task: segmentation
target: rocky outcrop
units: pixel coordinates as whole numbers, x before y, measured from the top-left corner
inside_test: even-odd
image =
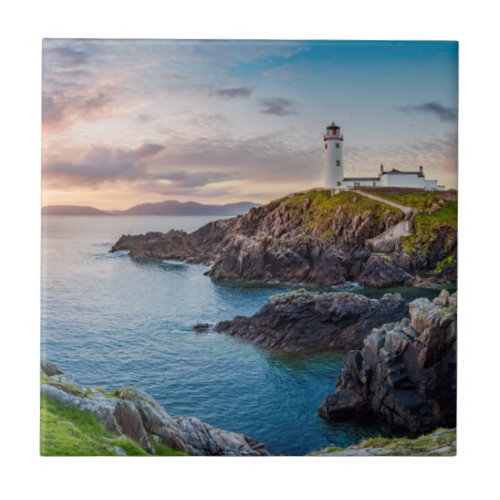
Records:
[[[408,308],[410,317],[396,323],[390,323],[374,329],[364,341],[363,350],[352,350],[346,355],[343,369],[337,381],[336,393],[326,398],[318,411],[322,417],[331,420],[370,413],[393,425],[403,427],[414,433],[427,432],[439,426],[454,427],[456,419],[456,348],[457,336],[456,293],[451,296],[444,290],[433,302],[423,298],[413,301]]]
[[[408,283],[417,276],[426,275],[435,268],[438,262],[455,250],[452,239],[442,236],[422,243],[426,248],[415,257],[403,250],[402,237],[413,231],[412,215],[405,214],[399,209],[382,202],[370,199],[358,193],[343,192],[333,195],[330,190],[317,190],[288,196],[261,207],[251,208],[247,214],[209,223],[191,234],[174,230],[164,233],[153,232],[135,236],[123,235],[110,251],[128,250],[132,258],[177,260],[211,265],[208,275],[214,279],[312,284],[323,286],[337,285],[347,280],[361,281],[371,286],[382,287]],[[445,225],[434,234],[445,231],[448,226]],[[448,232],[456,235],[455,228],[448,228]],[[389,256],[380,257],[380,252],[387,252]]]
[[[360,348],[373,327],[388,321],[396,321],[402,319],[407,313],[407,305],[400,295],[386,294],[380,299],[371,299],[358,294],[343,292],[310,292],[302,289],[271,297],[266,305],[254,315],[250,317],[237,316],[233,320],[220,322],[216,326],[216,330],[254,343],[266,348],[279,350],[291,353]]]
[[[395,265],[390,257],[384,254],[372,254],[364,264],[363,268],[357,279],[360,284],[370,287],[386,287],[398,285],[411,285],[415,279],[409,273],[405,272],[402,268]]]
[[[264,445],[246,436],[217,428],[192,417],[174,417],[168,414],[163,407],[145,392],[127,388],[118,390],[111,394],[105,394],[100,391],[76,386],[65,382],[63,378],[56,377],[41,385],[41,393],[57,403],[94,415],[104,426],[109,431],[119,435],[124,435],[136,442],[149,454],[154,454],[153,439],[175,450],[183,451],[191,455],[256,456],[265,456],[269,454]]]

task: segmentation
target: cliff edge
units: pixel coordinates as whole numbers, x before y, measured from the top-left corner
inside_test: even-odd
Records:
[[[183,231],[173,230],[167,233],[150,232],[143,235],[123,235],[110,251],[128,250],[131,257],[141,259],[171,259],[211,265],[208,275],[214,279],[262,282],[282,282],[330,286],[353,280],[368,286],[383,287],[412,284],[421,279],[443,282],[456,281],[456,200],[449,194],[432,193],[416,190],[409,199],[405,194],[377,190],[378,195],[404,202],[416,208],[407,214],[398,208],[355,192],[343,192],[335,194],[330,190],[313,190],[304,193],[294,194],[250,210],[247,214],[229,219],[214,221],[189,234]]]

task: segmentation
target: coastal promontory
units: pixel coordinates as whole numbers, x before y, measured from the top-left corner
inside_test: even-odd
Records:
[[[212,222],[191,233],[174,230],[167,233],[147,233],[143,235],[123,235],[110,251],[128,250],[131,257],[139,259],[174,259],[210,265],[209,276],[216,280],[276,283],[280,282],[329,286],[352,280],[368,286],[383,287],[414,284],[421,281],[456,282],[457,212],[456,193],[392,188],[377,188],[374,194],[368,189],[335,193],[331,190],[316,190],[290,195],[262,206],[252,208],[244,215]]]

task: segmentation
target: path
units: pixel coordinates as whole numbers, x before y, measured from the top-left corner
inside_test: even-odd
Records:
[[[370,193],[358,190],[353,189],[350,191],[374,200],[380,202],[381,202],[399,209],[406,215],[411,214],[418,212],[416,209],[406,206],[397,203],[379,196],[374,195]]]

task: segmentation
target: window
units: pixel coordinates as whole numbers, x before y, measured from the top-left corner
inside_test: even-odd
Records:
[[[337,142],[336,144],[336,148],[339,148],[340,146],[341,145]]]
[[[336,162],[336,166],[340,167],[341,163],[340,164],[340,160],[337,160]]]

